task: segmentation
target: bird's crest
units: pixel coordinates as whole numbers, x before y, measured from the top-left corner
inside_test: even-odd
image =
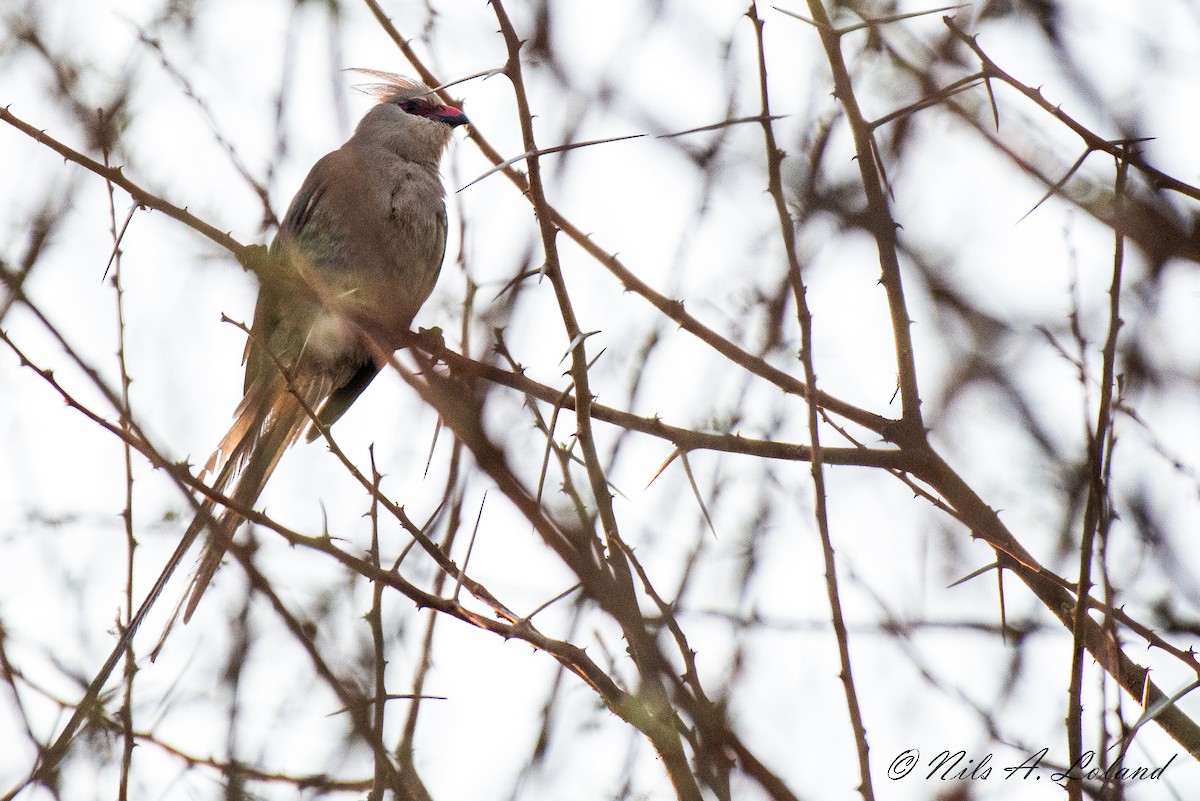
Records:
[[[362,84],[354,85],[354,89],[377,98],[382,104],[399,95],[416,98],[422,95],[429,95],[429,99],[436,102],[437,98],[433,95],[433,91],[417,80],[398,74],[366,68],[352,68],[346,71],[359,73],[377,79],[379,83]]]

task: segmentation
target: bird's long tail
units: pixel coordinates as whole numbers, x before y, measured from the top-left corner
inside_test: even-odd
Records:
[[[321,376],[298,376],[289,383],[277,371],[272,380],[259,380],[250,386],[237,410],[234,423],[208,461],[202,474],[211,480],[213,489],[233,501],[233,507],[214,512],[215,502],[208,499],[204,505],[205,511],[197,515],[185,533],[185,540],[196,537],[209,521],[213,521],[202,555],[191,581],[183,616],[185,623],[189,620],[219,566],[237,528],[244,518],[236,511],[252,508],[283,453],[296,439],[309,421],[309,410],[315,410],[330,391],[329,381]]]

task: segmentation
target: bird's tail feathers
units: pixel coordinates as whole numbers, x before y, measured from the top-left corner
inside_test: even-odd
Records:
[[[234,507],[214,512],[215,502],[205,501],[205,512],[197,515],[184,537],[194,537],[214,518],[205,547],[192,579],[183,615],[185,623],[189,620],[222,560],[236,529],[243,520],[237,509],[248,509],[254,505],[285,450],[296,440],[309,421],[309,410],[315,410],[331,389],[329,380],[319,376],[300,376],[289,385],[278,372],[272,381],[256,381],[250,386],[237,410],[234,423],[206,464],[201,474],[211,480],[213,489],[234,502]]]

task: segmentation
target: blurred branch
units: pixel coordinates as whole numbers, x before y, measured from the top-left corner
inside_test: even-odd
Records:
[[[1001,566],[1013,571],[1068,630],[1074,630],[1076,619],[1074,612],[1077,601],[1075,592],[1067,589],[1053,573],[1040,566],[1000,520],[995,511],[982,500],[950,466],[930,452],[931,467],[918,475],[939,491],[944,499],[952,506],[974,535],[981,538],[997,551]],[[1148,670],[1130,659],[1110,633],[1088,615],[1082,615],[1079,619],[1082,627],[1081,637],[1083,644],[1105,671],[1115,678],[1122,688],[1135,699],[1154,703],[1166,697],[1160,688],[1148,678]],[[1171,705],[1158,720],[1163,729],[1195,757],[1200,759],[1200,726],[1181,710]]]
[[[812,457],[811,446],[750,438],[735,434],[718,434],[670,425],[655,417],[644,417],[598,403],[592,403],[591,412],[594,419],[662,439],[683,451],[710,450],[767,458],[808,462]],[[567,394],[529,378],[522,373],[471,359],[427,339],[414,336],[412,344],[439,361],[445,362],[455,373],[465,376],[476,376],[513,389],[550,405],[575,410],[575,393]],[[908,453],[897,449],[822,447],[824,461],[829,464],[874,467],[911,471],[917,466]]]
[[[263,211],[262,222],[263,228],[279,224],[271,208],[269,191],[265,183],[256,177],[244,163],[233,144],[222,132],[209,106],[198,94],[185,74],[176,67],[164,49],[160,40],[152,36],[145,30],[138,27],[138,39],[155,53],[163,69],[176,83],[187,98],[196,106],[207,122],[209,129],[215,140],[228,156],[233,167],[259,199]]]
[[[908,313],[899,263],[896,235],[897,225],[892,216],[871,126],[860,109],[848,68],[841,50],[841,34],[834,29],[821,0],[808,0],[808,6],[821,40],[832,75],[835,95],[844,111],[853,138],[857,164],[866,201],[863,225],[874,237],[881,270],[881,282],[887,295],[895,352],[905,441],[919,445],[925,434],[911,332],[912,323]]]
[[[765,23],[758,16],[756,3],[752,1],[747,14],[755,29],[763,135],[767,161],[768,191],[773,198],[780,234],[787,260],[787,274],[801,334],[800,358],[805,377],[808,430],[812,449],[811,471],[814,493],[814,515],[822,547],[826,592],[839,658],[839,673],[856,748],[859,772],[858,790],[865,801],[873,801],[875,795],[871,776],[868,741],[850,654],[849,640],[842,608],[835,553],[828,517],[823,448],[820,443],[820,413],[816,400],[816,370],[814,365],[812,316],[807,297],[807,291],[797,251],[795,225],[784,197],[781,170],[783,153],[778,146],[772,125],[766,51],[763,31]],[[818,1],[809,5],[820,26],[827,21],[824,8]],[[841,100],[853,125],[852,97],[842,96]],[[906,402],[904,414],[909,423],[919,421],[919,417],[909,419],[914,406]],[[831,59],[830,65],[836,74],[840,65]]]
[[[556,240],[557,231],[547,211],[530,110],[525,92],[520,57],[521,42],[500,0],[490,0],[508,52],[505,72],[513,87],[524,144],[527,154],[529,197],[537,218],[545,264],[545,272],[553,287],[567,338],[571,341],[571,375],[575,386],[577,437],[583,451],[586,470],[607,547],[606,571],[596,576],[578,575],[585,589],[619,623],[641,679],[638,708],[630,708],[628,719],[646,735],[660,756],[680,801],[699,801],[702,797],[673,721],[674,714],[659,670],[665,663],[638,607],[627,553],[619,547],[621,539],[609,489],[592,434],[591,405],[593,401],[584,338],[579,327],[559,261]]]
[[[1043,111],[1059,121],[1081,138],[1089,150],[1104,152],[1119,160],[1127,160],[1130,165],[1145,175],[1151,186],[1157,189],[1167,189],[1200,201],[1200,189],[1168,175],[1153,167],[1140,155],[1126,149],[1124,140],[1107,140],[1099,136],[1046,99],[1040,91],[1019,81],[1002,69],[988,57],[978,43],[977,37],[966,34],[948,15],[943,21],[957,39],[969,48],[979,60],[987,79],[998,79],[1012,87],[1032,101]]]
[[[942,97],[943,90],[933,85],[928,69],[914,63],[893,47],[888,49],[891,59],[908,75],[922,84],[930,98],[937,97],[944,101],[943,105],[961,119],[1020,170],[1049,190],[1048,195],[1062,197],[1110,228],[1118,225],[1113,213],[1115,199],[1092,181],[1073,191],[1069,180],[1088,155],[1096,152],[1108,152],[1125,146],[1120,140],[1109,141],[1090,131],[1085,138],[1085,150],[1071,166],[1062,166],[1063,178],[1051,178],[1047,169],[1036,162],[1044,155],[1039,143],[1005,141],[980,121],[975,113],[952,97]],[[1197,216],[1183,217],[1160,197],[1146,192],[1135,193],[1130,186],[1120,223],[1125,236],[1135,243],[1157,264],[1173,256],[1200,263],[1200,225],[1196,224]],[[999,110],[988,79],[984,81],[992,107],[995,126],[999,128]],[[1029,122],[1021,120],[1009,129],[1027,133]],[[885,117],[904,119],[903,110]],[[927,107],[925,101],[919,101],[908,108]],[[1105,143],[1098,151],[1090,143]],[[1044,196],[1034,207],[1041,206]]]
[[[1112,455],[1106,448],[1111,443],[1118,333],[1122,324],[1120,313],[1122,276],[1124,267],[1124,237],[1118,225],[1114,230],[1113,266],[1109,294],[1110,302],[1107,339],[1104,345],[1100,395],[1095,426],[1088,433],[1087,457],[1088,473],[1088,491],[1082,531],[1080,535],[1078,593],[1074,614],[1072,670],[1069,687],[1068,726],[1069,759],[1072,765],[1079,764],[1083,753],[1083,705],[1082,696],[1084,648],[1083,625],[1087,610],[1085,600],[1091,591],[1092,565],[1097,535],[1104,523],[1109,505],[1109,487],[1107,479]],[[1129,163],[1122,158],[1117,160],[1114,189],[1117,205],[1116,213],[1119,220],[1125,194]],[[1067,789],[1072,801],[1081,801],[1083,791],[1081,777],[1068,776]]]
[[[1128,702],[1111,690],[1108,674],[1143,708],[1125,743],[1151,719],[1200,759],[1200,726],[1129,657],[1145,644],[1156,670],[1162,661],[1200,675],[1200,661],[1187,646],[1194,600],[1183,550],[1157,499],[1152,478],[1126,476],[1142,465],[1116,450],[1115,410],[1123,412],[1148,431],[1160,411],[1127,390],[1131,371],[1142,368],[1154,390],[1197,383],[1190,361],[1160,370],[1154,360],[1178,358],[1153,349],[1160,297],[1144,287],[1140,271],[1122,268],[1125,241],[1139,245],[1153,263],[1146,285],[1158,279],[1165,260],[1173,255],[1200,261],[1200,215],[1171,205],[1200,191],[1148,166],[1131,137],[1104,140],[1003,70],[949,17],[935,35],[894,48],[892,39],[907,33],[905,20],[948,9],[892,14],[834,27],[829,15],[855,12],[810,0],[806,21],[821,39],[814,72],[767,75],[776,62],[755,3],[747,15],[756,27],[757,64],[747,61],[736,15],[708,43],[718,54],[705,75],[705,96],[716,103],[699,118],[721,121],[676,132],[673,106],[653,104],[642,81],[629,81],[626,71],[637,43],[620,40],[594,87],[565,54],[562,3],[537,0],[510,19],[502,0],[491,0],[499,29],[484,64],[504,52],[503,69],[490,69],[441,85],[416,53],[445,32],[449,6],[413,8],[427,20],[415,37],[402,37],[376,0],[364,4],[413,67],[446,100],[446,91],[465,80],[505,73],[513,88],[510,127],[520,131],[519,156],[503,158],[473,124],[468,136],[492,167],[480,177],[502,171],[514,188],[501,210],[520,219],[503,231],[515,241],[513,278],[491,305],[474,308],[478,281],[489,285],[502,247],[490,238],[476,255],[473,209],[480,191],[457,196],[462,222],[458,266],[465,286],[461,305],[438,310],[461,320],[461,343],[453,351],[435,336],[413,335],[409,354],[372,353],[377,365],[386,362],[439,419],[417,499],[385,491],[371,450],[370,471],[322,425],[314,425],[343,471],[369,501],[370,545],[361,524],[328,522],[318,537],[241,508],[197,479],[187,464],[174,463],[143,430],[149,418],[134,417],[128,389],[141,379],[127,364],[121,247],[136,209],[158,209],[236,256],[264,281],[275,268],[264,247],[245,245],[126,177],[108,153],[127,108],[97,115],[82,98],[80,70],[84,61],[57,57],[37,25],[15,26],[8,40],[40,53],[36,64],[52,69],[50,98],[71,119],[83,120],[89,144],[79,149],[105,155],[102,163],[40,131],[2,108],[0,120],[107,182],[116,292],[118,375],[112,386],[83,356],[93,346],[37,306],[32,265],[77,228],[59,228],[68,196],[59,186],[41,212],[22,212],[28,246],[25,256],[5,256],[0,272],[8,296],[0,302],[0,338],[20,360],[19,372],[125,445],[125,539],[128,551],[116,649],[90,682],[68,657],[51,652],[57,670],[87,687],[78,703],[44,690],[55,685],[39,674],[35,684],[9,658],[29,652],[0,624],[0,682],[9,687],[10,730],[38,755],[26,781],[3,797],[9,800],[33,783],[65,798],[67,782],[76,782],[81,763],[100,764],[109,740],[120,738],[118,797],[139,786],[138,754],[157,750],[182,771],[198,766],[219,772],[231,797],[243,792],[247,779],[281,785],[283,792],[369,792],[373,799],[390,789],[399,799],[429,799],[416,765],[428,748],[417,725],[425,683],[438,680],[436,664],[446,665],[444,614],[498,640],[515,639],[549,655],[532,663],[554,679],[526,768],[516,764],[514,797],[532,790],[540,763],[573,746],[555,744],[593,726],[630,738],[624,786],[614,796],[633,797],[644,791],[631,776],[663,770],[679,799],[728,801],[748,778],[766,797],[796,801],[789,784],[797,779],[790,763],[778,775],[768,767],[774,751],[750,751],[763,730],[746,710],[763,687],[746,678],[766,660],[777,660],[776,641],[760,638],[815,631],[837,647],[864,798],[872,798],[866,719],[891,709],[861,711],[855,683],[879,676],[866,661],[851,662],[850,635],[867,634],[869,645],[908,659],[923,682],[972,714],[977,732],[1000,742],[1021,742],[1012,725],[989,712],[1042,678],[1029,669],[1032,631],[1058,639],[1072,632],[1070,685],[1064,730],[1072,761],[1091,748],[1091,718],[1083,717],[1088,677],[1096,677],[1104,703],[1097,709],[1100,748],[1116,739],[1112,721],[1124,727]],[[235,641],[223,663],[232,700],[222,757],[193,758],[205,750],[182,738],[178,747],[146,734],[133,724],[157,689],[135,675],[133,636],[190,545],[180,541],[136,611],[133,580],[134,511],[148,515],[146,503],[132,504],[137,451],[151,468],[163,472],[196,509],[201,499],[230,507],[270,536],[272,547],[303,549],[345,582],[323,596],[313,620],[281,597],[264,557],[255,562],[255,535],[236,547],[253,592],[244,598]],[[927,174],[914,177],[902,149],[916,141],[925,158],[932,143],[914,122],[939,106],[966,121],[1000,158],[1008,178],[1025,173],[1111,228],[1116,238],[1098,397],[1090,363],[1102,314],[1079,301],[1068,319],[1074,347],[1059,333],[1065,324],[1040,310],[1032,320],[1020,316],[1028,307],[998,308],[957,282],[958,259],[975,258],[967,241],[946,255],[917,235],[898,234],[894,204],[918,215]],[[1057,628],[1028,617],[1042,615],[1037,605],[1022,613],[1024,623],[1010,627],[1001,593],[999,625],[978,621],[899,621],[889,596],[854,573],[856,548],[871,549],[870,530],[834,532],[828,506],[883,502],[855,496],[860,485],[839,484],[846,472],[826,469],[830,464],[887,470],[920,499],[904,508],[925,513],[923,500],[996,552],[974,573],[962,566],[967,539],[954,523],[943,553],[908,552],[925,583],[924,568],[1002,580],[1013,571],[1058,622]],[[681,156],[686,179],[677,183],[695,213],[681,224],[674,261],[628,264],[597,243],[550,201],[559,194],[565,209],[573,203],[570,158],[543,159],[546,155],[615,140],[573,141],[601,115],[662,135],[639,143],[638,156]],[[236,736],[239,716],[250,714],[236,676],[250,663],[248,614],[262,601],[274,629],[305,650],[321,697],[328,686],[345,712],[330,729],[358,752],[342,766],[342,778],[240,765],[238,756],[247,751]],[[894,358],[899,418],[876,389],[824,379],[848,398],[866,398],[861,406],[826,393],[817,384],[818,366],[834,367],[834,349],[814,353],[813,314],[822,314],[829,287],[824,256],[848,244],[853,269],[868,268],[867,281],[855,284],[854,312],[837,331],[872,335],[879,321],[864,316],[876,259],[887,306],[892,356],[837,366],[840,374],[880,379],[886,397]],[[997,672],[944,679],[908,637],[917,630],[1007,638],[990,644],[1008,662],[997,697],[975,698],[981,676],[1002,675],[1005,665],[984,666]],[[1059,411],[1042,409],[1024,362],[1005,363],[1015,346],[1066,359],[1067,391],[1088,411],[1086,462]],[[811,569],[814,582],[821,563],[778,562],[778,545],[814,547],[819,538],[829,607],[824,623],[763,612],[778,597],[767,593]],[[544,383],[528,377],[501,334],[472,346],[472,333],[527,323],[546,347],[548,337],[568,343],[569,371]],[[1033,501],[1051,499],[1060,537],[1056,551],[1035,523],[1013,533],[985,498],[1046,478]],[[635,325],[602,316],[606,328],[620,328],[621,344],[602,355],[587,338],[595,285],[616,294],[623,289],[646,302],[622,298],[620,312],[639,315]],[[998,480],[969,460],[993,461],[1004,457],[956,437],[972,425],[1031,443],[1033,462],[986,466],[1004,472]],[[494,564],[458,536],[492,523],[492,503],[501,503],[500,527],[533,531],[502,557],[523,561]],[[1110,525],[1114,555],[1130,544],[1153,556],[1135,567],[1168,579],[1149,592],[1114,586],[1107,573]],[[249,177],[191,83],[167,59],[172,39],[142,34],[134,56],[150,46],[178,85],[207,114],[216,140],[266,203],[265,188]],[[683,465],[649,501],[613,494],[668,453]],[[967,427],[945,412],[977,386],[1014,414],[972,419]],[[533,275],[548,278],[562,327],[556,334],[543,318],[524,321]],[[343,643],[325,643],[314,631],[368,597],[367,624],[321,631],[361,639],[344,662]],[[1062,125],[1084,141],[1082,155],[1066,171],[1039,136]],[[1034,104],[999,136],[1000,107],[993,88],[1003,83]],[[686,381],[701,397],[680,413],[680,385],[660,386],[678,365],[665,359],[700,353]],[[284,75],[290,77],[301,51],[302,7],[290,9]],[[1084,160],[1105,151],[1118,159],[1116,182],[1098,182],[1086,171]],[[930,336],[919,373],[912,339],[910,313],[938,329]],[[820,78],[810,89],[816,99],[806,118],[802,96],[809,73],[824,76],[826,61],[837,103],[826,103]],[[1150,448],[1194,489],[1195,473],[1157,441]],[[549,551],[552,571],[544,585],[528,582],[521,570]],[[875,601],[874,618],[845,620],[841,605],[865,596]],[[1137,318],[1121,331],[1121,276],[1131,282]],[[656,33],[671,4],[649,3],[638,22]],[[567,144],[539,149],[534,133],[555,119],[563,125],[553,139]],[[123,696],[105,685],[123,657],[127,668]],[[123,228],[116,215],[117,186],[134,200]],[[1038,18],[1053,37],[1058,0],[1051,0]],[[806,540],[807,485],[813,489],[814,542]],[[374,755],[374,782],[346,768]],[[402,501],[418,500],[429,511],[423,522],[410,518]],[[124,105],[135,85],[133,67],[122,78],[118,101]],[[387,705],[397,698],[411,698],[403,725]],[[329,6],[334,42],[346,5]],[[556,376],[558,353],[530,367]],[[53,724],[29,699],[70,718]],[[747,122],[761,128],[760,146],[748,147]],[[673,228],[648,222],[644,229],[660,239]],[[691,427],[632,410],[661,410]],[[1075,779],[1070,782],[1072,799],[1093,790]],[[39,508],[28,517],[48,527],[54,519]],[[566,107],[535,104],[558,92]],[[700,145],[680,137],[717,131]],[[863,109],[896,109],[868,121]],[[851,32],[864,32],[862,49],[855,54]],[[343,310],[337,299],[319,295],[329,310]],[[962,454],[966,465],[952,467],[946,454]],[[85,455],[63,444],[60,459]],[[74,187],[84,172],[63,169]],[[586,255],[568,253],[560,233]],[[652,751],[662,766],[642,770]],[[787,114],[771,113],[787,93]],[[796,463],[809,463],[811,486]],[[1128,169],[1146,178],[1132,187]],[[697,251],[722,236],[711,254]],[[874,260],[859,247],[870,238]],[[675,336],[678,327],[703,344]],[[1175,625],[1177,607],[1190,618]],[[397,666],[411,669],[411,676],[394,675]],[[494,585],[487,570],[500,564]]]
[[[1146,670],[1129,659],[1110,633],[1086,615],[1076,616],[1072,611],[1078,602],[1090,607],[1095,602],[1083,591],[1065,589],[1064,583],[1037,562],[1001,522],[996,514],[928,444],[923,437],[899,441],[901,450],[912,450],[917,476],[929,483],[966,523],[974,535],[981,537],[997,550],[1001,565],[1015,571],[1048,609],[1058,617],[1069,630],[1079,630],[1079,639],[1098,662],[1134,698],[1156,701],[1163,697],[1161,690],[1146,678]],[[1048,112],[1080,134],[1091,149],[1117,153],[1119,144],[1105,142],[1041,99],[1040,93],[1022,86],[986,60],[986,56],[946,18],[945,23],[981,57],[986,76],[999,78],[1016,86]],[[1174,706],[1158,722],[1194,756],[1200,757],[1200,727]],[[846,108],[852,129],[860,118],[846,103],[853,93],[848,74],[839,71],[831,54],[831,64],[835,65],[834,81],[838,97]],[[828,53],[836,53],[838,40],[831,26],[817,17],[818,29]],[[863,154],[871,149],[864,144],[858,146],[859,166],[868,184],[868,203],[872,197],[871,176]],[[1180,182],[1165,181],[1158,184],[1192,196],[1195,190]],[[1131,158],[1129,165],[1157,172]],[[810,7],[814,14],[823,10],[819,3],[811,2]],[[1127,230],[1114,220],[1114,229]],[[894,332],[907,331],[894,325]],[[893,306],[893,322],[897,319]]]
[[[794,395],[805,398],[808,392],[799,380],[750,353],[704,324],[686,311],[682,301],[671,299],[653,289],[624,264],[614,253],[608,252],[543,198],[540,208],[553,226],[566,235],[619,280],[624,288],[641,296],[668,318],[734,363]],[[878,415],[819,391],[816,396],[822,407],[874,431],[890,441],[898,422]],[[393,42],[425,82],[430,85],[439,85],[437,80],[374,0],[364,0]],[[487,140],[476,125],[472,125],[468,135],[485,157],[495,165],[501,164],[506,160]],[[524,173],[509,166],[501,169],[526,199],[530,199],[530,184]]]
[[[632,134],[629,135],[592,140],[581,142],[575,142],[526,152],[504,160],[457,190],[460,192],[496,173],[503,171],[515,164],[545,155],[569,151],[582,148],[634,139],[645,136],[645,134]]]
[[[67,160],[78,164],[127,192],[137,206],[157,210],[181,222],[230,252],[241,260],[247,251],[247,247],[187,211],[164,200],[125,177],[121,167],[110,167],[94,160],[58,141],[12,114],[6,106],[0,108],[0,120],[7,123],[36,141],[60,154]]]

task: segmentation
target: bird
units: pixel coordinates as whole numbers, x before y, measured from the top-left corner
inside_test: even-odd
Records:
[[[218,510],[213,498],[206,498],[184,536],[185,543],[209,527],[205,545],[185,598],[184,623],[189,621],[222,561],[245,510],[254,506],[282,455],[306,429],[310,443],[345,413],[401,345],[417,312],[431,294],[439,274],[446,247],[447,217],[439,164],[457,126],[469,123],[468,117],[418,80],[376,70],[358,70],[380,81],[361,88],[379,101],[362,119],[346,143],[317,161],[289,206],[268,252],[244,355],[244,392],[229,430],[199,474],[213,490],[234,503]]]
[[[95,704],[118,662],[127,654],[136,634],[184,556],[204,528],[210,532],[189,588],[163,631],[150,659],[160,652],[182,606],[187,623],[214,575],[242,518],[238,511],[253,507],[284,451],[308,428],[310,442],[342,416],[402,344],[414,317],[434,288],[445,252],[447,219],[438,165],[456,127],[470,122],[460,108],[444,103],[428,86],[410,78],[382,71],[359,69],[381,81],[361,88],[378,100],[343,146],[323,157],[313,167],[289,207],[265,259],[243,253],[238,257],[252,264],[260,277],[260,288],[245,353],[244,393],[231,427],[199,475],[211,477],[211,489],[233,503],[222,510],[207,496],[157,580],[120,634],[118,641],[60,734],[42,754],[37,771],[56,767],[85,719],[95,714]]]

